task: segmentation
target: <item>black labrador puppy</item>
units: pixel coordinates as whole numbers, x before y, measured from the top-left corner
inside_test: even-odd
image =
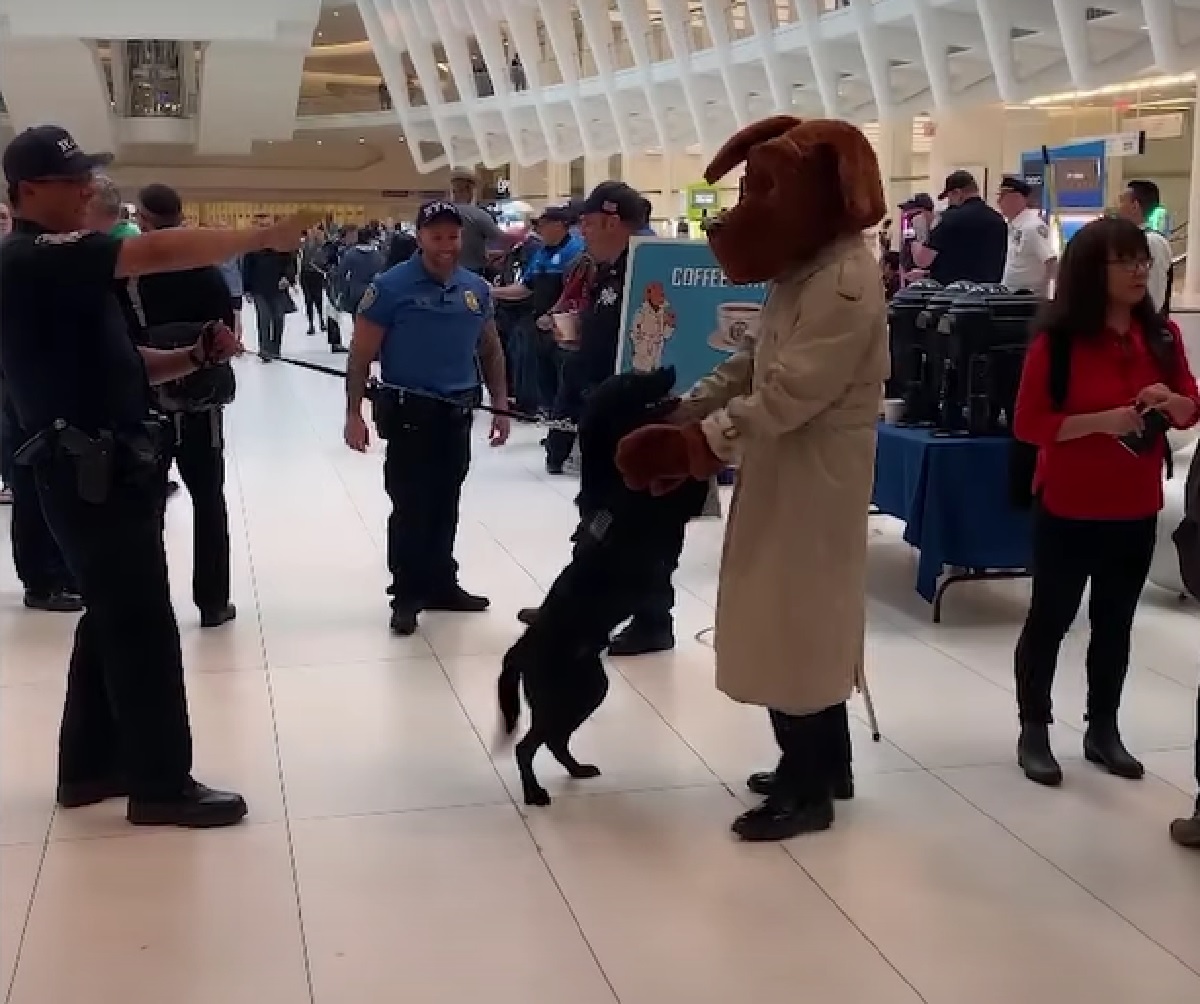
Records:
[[[555,580],[533,623],[505,655],[497,688],[504,733],[512,736],[519,720],[521,687],[531,711],[531,727],[514,748],[526,805],[548,805],[552,799],[534,775],[533,757],[544,744],[573,778],[592,778],[600,773],[596,766],[579,763],[568,749],[572,735],[601,705],[610,686],[601,658],[614,628],[633,615],[640,585],[656,565],[677,554],[687,523],[703,511],[709,485],[692,479],[660,497],[627,489],[615,464],[617,444],[626,434],[642,426],[664,421],[679,403],[672,393],[676,372],[667,367],[648,373],[625,373],[609,378],[590,395],[579,429],[581,484],[577,503],[581,516],[571,561]]]

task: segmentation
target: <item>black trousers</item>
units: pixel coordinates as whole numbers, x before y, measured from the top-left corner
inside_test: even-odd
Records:
[[[681,529],[677,539],[672,539],[669,544],[649,567],[643,579],[634,610],[633,621],[638,628],[649,630],[671,630],[673,626],[672,612],[675,600],[672,576],[678,565],[686,537]]]
[[[587,396],[596,381],[589,380],[589,374],[578,352],[563,351],[562,364],[557,392],[551,412],[551,419],[578,424],[582,416]],[[560,466],[569,458],[574,447],[577,434],[573,430],[554,428],[547,434],[546,441],[547,463],[554,466]]]
[[[770,709],[769,715],[781,756],[775,771],[776,789],[804,802],[820,801],[829,798],[835,782],[850,775],[852,754],[847,707],[843,702],[810,715],[800,716]]]
[[[426,402],[399,405],[397,416],[388,422],[384,473],[385,489],[393,505],[388,524],[387,559],[392,578],[392,607],[419,604],[456,588],[458,567],[453,555],[458,523],[461,491],[470,463],[472,413],[467,409]]]
[[[47,520],[80,587],[86,609],[78,623],[70,663],[59,747],[59,780],[72,784],[123,774],[134,797],[157,799],[178,796],[191,771],[192,751],[180,640],[170,596],[167,564],[160,521],[161,477],[158,473],[116,483],[106,503],[94,505],[78,499],[73,472],[64,462],[49,461],[37,469],[37,488]]]
[[[305,269],[300,274],[299,279],[305,305],[305,310],[309,328],[313,329],[320,326],[323,319],[323,302],[325,286],[325,277],[321,272],[311,269]]]
[[[17,466],[12,460],[12,454],[28,438],[19,425],[9,406],[5,403],[0,421],[0,435],[7,458],[4,480],[12,492],[11,541],[14,564],[19,578],[26,590],[39,596],[46,596],[75,587],[60,550],[46,521],[38,495],[35,474],[29,466]]]
[[[1152,560],[1156,536],[1156,518],[1122,521],[1076,520],[1057,517],[1039,509],[1034,514],[1032,599],[1014,656],[1020,721],[1047,724],[1052,720],[1051,694],[1060,645],[1079,609],[1085,587],[1091,582],[1089,613],[1091,631],[1086,657],[1088,691],[1087,712],[1089,721],[1115,723],[1128,667],[1132,623]]]
[[[228,604],[230,597],[230,547],[227,504],[225,494],[225,468],[223,428],[223,413],[220,409],[209,412],[176,415],[175,420],[176,439],[169,447],[165,462],[173,460],[193,503],[193,563],[192,596],[195,604],[201,612],[218,612]]]
[[[253,293],[252,298],[255,308],[259,346],[259,350],[263,355],[276,358],[280,355],[286,318],[285,302],[283,298],[287,296],[286,292],[281,291],[272,297]]]

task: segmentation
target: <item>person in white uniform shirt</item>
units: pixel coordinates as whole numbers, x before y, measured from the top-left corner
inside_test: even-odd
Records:
[[[1058,257],[1051,238],[1050,229],[1037,210],[1028,205],[1032,189],[1022,178],[1007,176],[1000,183],[997,203],[1000,211],[1008,222],[1008,245],[1002,284],[1013,292],[1027,290],[1044,298],[1048,296],[1056,272]]]
[[[1164,313],[1169,307],[1169,289],[1173,257],[1168,239],[1160,233],[1148,226],[1148,220],[1161,201],[1159,188],[1156,183],[1146,180],[1130,180],[1121,196],[1119,209],[1122,216],[1135,223],[1144,230],[1151,254],[1151,266],[1148,282],[1148,291],[1157,310]]]

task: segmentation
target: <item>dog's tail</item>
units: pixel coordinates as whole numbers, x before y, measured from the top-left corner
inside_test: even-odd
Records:
[[[511,739],[516,730],[520,716],[521,704],[520,695],[521,671],[517,661],[510,652],[504,658],[502,671],[497,682],[498,707],[500,714],[500,738],[501,742]]]

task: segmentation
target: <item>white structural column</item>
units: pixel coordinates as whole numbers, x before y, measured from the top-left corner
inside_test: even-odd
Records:
[[[565,86],[569,102],[576,121],[583,150],[587,156],[596,156],[598,152],[590,122],[581,98],[579,65],[580,55],[576,41],[570,7],[561,0],[537,0],[537,6]]]
[[[1001,99],[1007,102],[1018,101],[1019,85],[1012,45],[1011,33],[1012,25],[1008,5],[1009,0],[977,0],[976,6],[986,47],[993,71],[997,90]]]
[[[908,180],[913,174],[913,161],[912,140],[913,124],[911,119],[897,118],[879,123],[878,136],[875,146],[887,200],[889,216],[893,215],[901,202],[914,193],[913,182]]]
[[[637,69],[641,86],[658,136],[659,144],[664,150],[668,148],[670,135],[656,93],[653,76],[653,59],[647,43],[650,28],[649,15],[645,0],[616,0],[618,11],[622,19]]]
[[[115,149],[115,133],[106,82],[97,56],[89,44],[80,39],[15,37],[0,34],[0,90],[3,94],[13,127],[18,130],[50,121],[67,129],[85,149],[107,151]]]
[[[373,0],[358,0],[358,8],[396,112],[408,141],[410,153],[418,170],[426,173],[448,165],[448,151],[432,158],[426,158],[413,126],[411,105],[408,90],[408,75],[401,58],[405,43],[395,14],[389,2],[384,10]]]
[[[838,76],[824,41],[818,0],[795,0],[807,44],[807,50],[826,117],[840,118],[841,102],[838,87]]]
[[[985,200],[990,198],[1006,168],[1005,159],[1005,110],[1002,104],[941,113],[936,116],[935,128],[929,160],[930,185],[934,190],[930,193],[936,198],[947,175],[955,169],[973,169]]]
[[[1173,0],[1142,0],[1142,9],[1157,67],[1166,74],[1175,74],[1183,72],[1188,68],[1177,33]]]
[[[478,42],[485,65],[491,78],[506,130],[509,136],[516,164],[528,166],[546,158],[546,148],[544,143],[530,144],[527,130],[522,128],[512,107],[513,83],[510,74],[510,64],[496,20],[489,16],[484,9],[482,0],[462,0],[471,30]]]
[[[737,126],[741,128],[750,122],[746,90],[737,81],[735,68],[731,65],[730,52],[731,41],[728,19],[729,5],[723,0],[701,0],[702,8],[713,42],[717,63]]]
[[[715,151],[718,141],[713,132],[705,103],[697,88],[697,83],[693,72],[691,47],[689,38],[690,12],[682,0],[660,0],[664,19],[664,25],[674,57],[680,83],[683,89],[687,106],[693,120],[700,144],[706,151]]]
[[[872,0],[851,0],[851,9],[855,19],[861,49],[865,62],[868,79],[874,96],[877,116],[880,121],[890,118],[893,113],[893,96],[888,59],[875,22]]]
[[[1095,85],[1095,75],[1087,37],[1086,7],[1077,0],[1052,0],[1053,7],[1065,56],[1075,87],[1079,89],[1092,89]]]
[[[451,22],[451,7],[443,0],[414,0],[414,8],[426,8],[437,29],[446,59],[459,96],[459,104],[464,110],[482,162],[487,168],[493,168],[509,159],[506,153],[496,158],[491,151],[486,128],[476,111],[479,96],[465,36]]]
[[[403,51],[407,52],[415,69],[426,104],[430,111],[438,138],[451,165],[461,165],[465,159],[455,150],[454,135],[447,121],[446,101],[438,67],[429,42],[420,29],[413,0],[380,0],[385,3],[390,2],[395,22],[396,33],[403,41]]]
[[[499,0],[506,21],[515,47],[521,61],[531,93],[536,115],[551,159],[560,162],[566,162],[577,156],[583,145],[578,141],[566,142],[551,114],[543,91],[544,83],[541,72],[541,55],[538,39],[536,13],[532,7],[517,0]]]
[[[772,100],[772,106],[776,112],[782,113],[790,109],[792,104],[790,89],[785,84],[781,70],[775,36],[775,28],[770,11],[769,0],[748,0],[747,6],[754,34],[760,40],[762,47],[762,56]]]
[[[947,108],[951,102],[951,87],[947,54],[947,45],[941,23],[932,8],[929,0],[910,0],[915,25],[933,100],[933,111]]]
[[[613,33],[608,0],[579,0],[579,8],[584,32],[601,80],[621,150],[626,155],[635,153],[635,145],[630,135],[628,114],[622,106],[620,91],[614,81],[614,70],[612,57]]]
[[[1187,261],[1185,271],[1184,289],[1190,303],[1200,299],[1200,121],[1200,116],[1194,112],[1192,118],[1192,154],[1188,208]]]

